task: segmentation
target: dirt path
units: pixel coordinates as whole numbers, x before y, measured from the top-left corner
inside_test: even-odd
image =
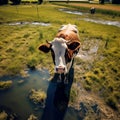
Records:
[[[120,5],[104,4],[104,5],[99,4],[95,4],[83,3],[70,3],[68,4],[76,6],[87,7],[87,8],[90,7],[88,8],[95,7],[96,8],[109,10],[118,11],[120,12]]]

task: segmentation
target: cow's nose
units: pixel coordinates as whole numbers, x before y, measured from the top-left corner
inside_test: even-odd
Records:
[[[59,67],[56,67],[56,72],[60,74],[64,73],[65,71],[65,67],[61,66],[57,66]]]

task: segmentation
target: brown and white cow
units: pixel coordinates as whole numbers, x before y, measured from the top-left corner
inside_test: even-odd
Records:
[[[55,38],[50,42],[48,42],[39,46],[39,50],[44,52],[45,53],[49,53],[47,52],[51,51],[51,53],[55,67],[55,73],[67,75],[68,74],[72,64],[74,58],[78,52],[80,47],[80,42],[78,30],[76,26],[77,25],[73,25],[69,24],[67,25],[62,25],[57,34]]]

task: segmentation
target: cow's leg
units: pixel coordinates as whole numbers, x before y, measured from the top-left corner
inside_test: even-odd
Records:
[[[64,84],[68,84],[68,74],[66,74],[64,78]]]
[[[69,82],[68,78],[68,74],[64,75],[63,74],[59,74],[58,79],[57,77],[57,82],[60,83],[61,83],[63,80],[64,84],[68,84],[68,80]]]
[[[57,81],[58,82],[60,82],[58,83],[62,82],[62,74],[59,74]]]

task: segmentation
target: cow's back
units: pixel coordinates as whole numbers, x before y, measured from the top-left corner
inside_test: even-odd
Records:
[[[66,25],[61,28],[60,29],[56,36],[56,37],[60,38],[60,37],[65,39],[66,40],[74,40],[72,41],[77,40],[79,41],[79,36],[77,28],[76,29],[75,25],[67,24],[69,25]]]
[[[79,38],[78,34],[73,31],[65,30],[58,32],[56,36],[56,37],[60,38],[60,37],[65,39],[66,40],[79,40]]]

